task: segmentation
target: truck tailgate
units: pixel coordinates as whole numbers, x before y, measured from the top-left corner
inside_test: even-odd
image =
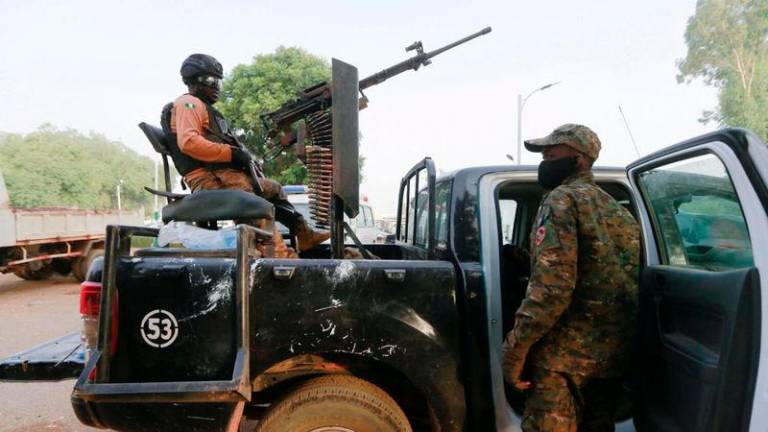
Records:
[[[78,377],[83,369],[85,353],[80,338],[80,332],[76,332],[44,343],[38,346],[19,353],[0,361],[0,380],[15,381],[36,381],[69,379]]]

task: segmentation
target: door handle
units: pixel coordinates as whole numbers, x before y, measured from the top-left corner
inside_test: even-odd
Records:
[[[295,272],[295,267],[291,266],[278,266],[273,268],[273,277],[278,280],[291,280]]]
[[[396,283],[400,283],[404,282],[406,274],[406,269],[385,269],[384,272],[386,280],[390,282]]]

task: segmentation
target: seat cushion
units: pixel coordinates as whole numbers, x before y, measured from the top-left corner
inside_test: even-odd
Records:
[[[274,206],[265,199],[248,192],[237,190],[202,190],[175,201],[165,206],[162,211],[162,218],[165,223],[172,221],[191,222],[199,222],[244,219],[274,219]]]

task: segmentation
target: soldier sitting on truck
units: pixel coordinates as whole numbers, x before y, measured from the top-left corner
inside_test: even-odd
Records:
[[[211,189],[237,189],[254,193],[253,181],[257,181],[261,196],[278,206],[277,215],[281,222],[295,231],[300,252],[310,249],[330,238],[330,233],[326,231],[315,231],[288,201],[282,187],[278,182],[264,178],[255,179],[247,172],[253,161],[253,156],[240,144],[223,115],[212,106],[219,98],[223,73],[222,65],[213,57],[203,54],[192,54],[182,63],[180,74],[189,91],[164,107],[160,120],[164,130],[169,136],[169,149],[176,168],[192,191]],[[275,230],[275,248],[277,253],[283,244],[281,235]]]

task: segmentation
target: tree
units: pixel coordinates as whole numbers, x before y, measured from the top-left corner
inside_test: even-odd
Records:
[[[706,84],[719,88],[719,105],[714,111],[704,111],[702,122],[714,121],[721,125],[749,128],[764,138],[768,138],[768,46],[768,0],[699,0],[694,15],[689,19],[685,34],[688,51],[686,57],[678,62],[679,73],[678,82],[689,82],[696,78],[702,78]]]
[[[74,207],[86,209],[116,209],[116,188],[121,179],[121,204],[124,209],[142,207],[149,208],[153,197],[142,188],[153,184],[154,174],[153,162],[147,157],[141,156],[121,143],[112,141],[101,135],[92,133],[87,136],[71,129],[59,130],[49,125],[43,125],[35,132],[26,135],[10,134],[0,134],[0,167],[9,193],[12,207]]]
[[[260,114],[277,109],[284,103],[296,97],[298,92],[317,83],[330,80],[330,66],[327,60],[311,54],[301,48],[280,46],[274,53],[256,56],[251,64],[236,66],[225,80],[222,92],[223,97],[217,106],[235,128],[244,131],[246,145],[257,154],[265,155],[265,131],[260,119]],[[302,184],[306,176],[306,169],[293,154],[286,154],[264,167],[266,175],[279,181],[284,184]]]

